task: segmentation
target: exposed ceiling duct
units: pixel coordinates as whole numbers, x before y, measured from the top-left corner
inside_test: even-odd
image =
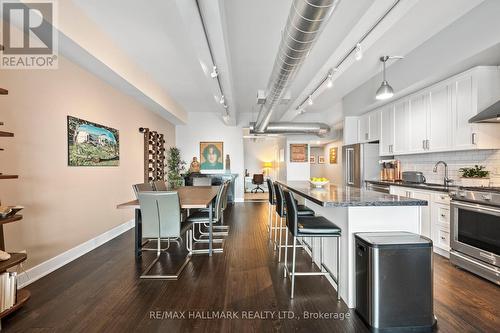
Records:
[[[267,127],[265,134],[295,134],[312,135],[323,136],[327,135],[330,131],[330,127],[323,123],[307,123],[285,122],[270,122]],[[263,134],[255,130],[255,123],[250,123],[250,134]]]
[[[266,103],[262,107],[257,118],[254,128],[255,133],[267,133],[269,128],[271,116],[278,105],[284,94],[309,53],[314,43],[340,0],[294,0],[284,30],[278,53],[276,57],[273,69],[268,83]],[[299,126],[305,127],[306,123]],[[289,126],[294,123],[288,123]]]

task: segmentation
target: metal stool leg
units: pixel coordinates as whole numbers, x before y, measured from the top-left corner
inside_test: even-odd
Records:
[[[282,240],[282,236],[283,222],[283,218],[280,217],[279,234],[279,238],[278,255],[278,262],[282,261],[281,260],[281,256]]]
[[[295,298],[294,297],[295,276],[295,271],[296,253],[296,238],[297,237],[293,236],[293,247],[292,264],[291,283],[291,299]]]
[[[340,237],[337,237],[337,300],[339,301],[341,300],[340,293],[340,263],[341,265],[340,258]]]
[[[286,278],[287,274],[288,267],[287,265],[287,261],[288,255],[287,257],[288,241],[288,229],[285,233],[285,259],[284,272],[283,277]]]
[[[324,272],[323,261],[323,237],[320,237],[320,266],[321,272]]]
[[[277,234],[278,220],[279,216],[276,212],[275,226],[274,231],[274,249],[276,250],[277,246],[276,248],[277,242]]]

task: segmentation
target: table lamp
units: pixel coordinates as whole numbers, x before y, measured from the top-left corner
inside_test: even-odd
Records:
[[[273,163],[271,162],[264,162],[263,165],[264,170],[264,174],[267,176],[269,176],[269,168],[270,170],[273,166]]]

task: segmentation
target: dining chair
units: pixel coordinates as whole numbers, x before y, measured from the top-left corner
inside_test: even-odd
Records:
[[[207,208],[207,210],[198,210],[194,212],[187,217],[186,221],[193,224],[189,233],[189,237],[191,241],[189,250],[193,252],[193,253],[200,252],[193,249],[193,244],[200,243],[209,243],[209,231],[202,231],[201,226],[206,226],[210,229],[210,212]],[[227,235],[227,232],[214,232],[213,224],[219,222],[221,217],[222,211],[222,196],[224,191],[225,185],[220,186],[217,196],[216,196],[214,208],[212,215],[212,236],[216,236],[220,235],[223,236]],[[196,235],[195,225],[198,225],[198,233],[200,234],[200,238],[197,238]],[[224,248],[214,248],[213,251],[216,252],[222,252]],[[213,239],[213,242],[217,242],[222,243],[223,239]]]
[[[186,257],[184,262],[176,273],[172,275],[148,275],[149,272],[159,260],[162,253],[166,252],[170,248],[171,242],[175,241],[180,244],[178,240],[181,239],[181,235],[186,233],[191,225],[190,223],[181,224],[181,217],[179,196],[177,192],[140,191],[138,196],[142,218],[142,236],[147,238],[156,240],[156,257],[140,276],[143,279],[177,279],[189,261],[190,259],[190,252]],[[161,248],[162,240],[167,242],[167,248]]]
[[[153,187],[155,191],[168,191],[168,188],[166,182],[163,180],[160,180],[153,182]]]
[[[140,192],[149,191],[154,191],[153,185],[150,183],[142,183],[138,184],[132,185],[136,198],[138,199],[138,195]]]

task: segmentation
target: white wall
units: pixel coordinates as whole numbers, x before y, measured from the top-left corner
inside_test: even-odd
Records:
[[[226,154],[230,154],[231,164],[231,173],[237,173],[235,188],[235,201],[243,201],[244,165],[243,131],[241,126],[226,126],[217,114],[206,112],[193,112],[188,114],[188,121],[186,125],[180,125],[176,127],[176,146],[180,149],[182,159],[186,161],[189,166],[194,156],[199,157],[199,144],[203,141],[222,141],[224,144],[224,163]],[[218,171],[212,171],[209,173],[214,173]],[[225,173],[222,169],[221,173]]]
[[[290,181],[301,180],[309,180],[310,176],[310,167],[309,158],[308,158],[306,162],[302,163],[290,162],[290,144],[308,144],[308,142],[306,141],[297,141],[288,139],[286,143],[286,157],[285,155],[286,162],[286,173],[287,175],[286,180]],[[308,157],[309,155],[309,148],[310,146],[308,145]]]
[[[310,154],[316,156],[316,163],[310,165],[310,177],[322,177],[326,178],[333,184],[342,184],[343,179],[342,166],[342,141],[339,140],[325,145],[321,147],[314,147],[310,149]],[[330,164],[329,160],[329,156],[330,148],[335,148],[333,147],[337,147],[337,164]],[[320,155],[324,156],[325,160],[325,164],[318,164],[318,156]]]
[[[276,166],[276,150],[278,146],[278,139],[274,137],[264,137],[261,139],[256,140],[250,139],[243,139],[244,155],[244,167],[250,175],[263,172],[263,166],[264,162],[271,162]],[[270,175],[272,178],[276,178],[275,167],[270,170]]]
[[[342,159],[342,141],[339,140],[326,145],[325,144],[324,150],[325,158],[325,162],[323,170],[325,178],[329,179],[331,183],[336,184],[343,184]],[[330,148],[335,148],[333,147],[337,147],[337,164],[329,164],[329,154]]]

